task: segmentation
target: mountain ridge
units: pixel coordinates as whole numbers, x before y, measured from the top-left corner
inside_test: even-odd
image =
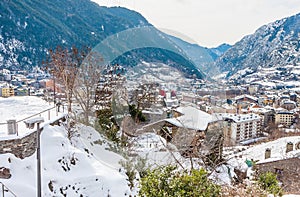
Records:
[[[192,61],[196,64],[197,68],[206,73],[207,73],[210,68],[208,65],[212,63],[220,56],[225,52],[231,47],[231,45],[224,43],[214,48],[209,48],[201,46],[197,44],[193,44],[186,41],[180,38],[174,36],[168,35],[167,35],[171,41],[172,41],[182,49]]]
[[[0,27],[0,68],[8,68],[11,70],[25,69],[29,70],[36,65],[40,65],[47,57],[48,50],[56,48],[58,46],[69,48],[74,46],[78,48],[87,46],[92,48],[109,36],[114,35],[125,30],[137,28],[146,26],[153,27],[140,13],[121,7],[107,7],[101,6],[89,0],[46,0],[41,2],[37,0],[30,0],[24,1],[20,0],[10,1],[6,0],[0,2],[0,21],[2,25]],[[139,52],[135,52],[134,60],[128,60],[121,62],[131,66],[135,66],[142,60],[156,61],[165,63],[170,62],[172,66],[177,68],[190,77],[195,75],[199,78],[203,78],[203,74],[189,60],[166,51],[162,49],[150,49]],[[155,33],[156,38],[162,35]],[[125,55],[119,58],[124,60]]]
[[[281,19],[263,26],[256,30],[254,34],[247,35],[234,45],[219,58],[214,64],[223,72],[228,72],[227,78],[239,71],[248,68],[252,69],[254,72],[259,67],[270,67],[280,65],[297,64],[300,60],[300,44],[299,40],[300,24],[300,13],[292,16]]]
[[[37,0],[29,0],[27,1],[4,1],[0,2],[0,20],[2,25],[0,29],[1,55],[0,63],[6,67],[29,67],[39,64],[41,57],[45,58],[46,52],[49,48],[55,48],[58,44],[70,48],[72,45],[85,46],[95,45],[106,37],[110,35],[129,28],[137,27],[147,25],[152,26],[146,19],[136,12],[123,8],[108,8],[102,7],[95,3],[88,0],[68,0],[60,1],[56,0],[52,1],[47,0],[40,2]],[[129,12],[133,17],[126,18],[122,16]]]

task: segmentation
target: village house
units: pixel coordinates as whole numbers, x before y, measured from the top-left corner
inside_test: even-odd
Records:
[[[256,103],[258,102],[258,98],[250,95],[244,94],[244,95],[237,96],[233,99],[236,101],[237,104],[248,102],[246,103]]]
[[[1,89],[1,93],[2,97],[10,97],[15,95],[14,88],[12,87],[2,87]]]
[[[173,118],[165,119],[165,123],[159,133],[178,148],[182,155],[187,156],[193,155],[194,156],[199,156],[199,150],[203,151],[206,150],[206,153],[210,153],[214,147],[219,147],[222,143],[218,137],[223,135],[223,127],[219,129],[219,123],[223,121],[215,116],[207,113],[196,108],[191,106],[186,106],[184,107],[178,107],[174,112]],[[221,155],[221,152],[216,152],[215,155]]]
[[[296,102],[289,99],[283,99],[282,101],[281,99],[280,106],[281,107],[285,109],[290,110],[297,108],[295,107],[297,107]]]
[[[274,124],[275,122],[275,111],[273,107],[268,106],[262,107],[257,105],[253,105],[255,106],[250,107],[249,112],[251,112],[260,115],[260,116],[262,119],[262,126],[266,127],[270,124]]]
[[[190,156],[192,155],[196,157],[199,156],[200,149],[204,149],[204,145],[209,153],[211,147],[219,147],[215,144],[221,143],[217,136],[222,136],[223,132],[222,128],[220,129],[216,129],[218,121],[223,121],[218,119],[213,115],[209,114],[194,107],[190,106],[186,106],[184,107],[180,107],[173,109],[172,118],[163,119],[159,121],[148,124],[137,130],[135,134],[139,133],[156,132],[163,137],[169,142],[175,145],[179,151],[183,156]],[[206,139],[210,142],[205,144]],[[209,134],[209,138],[207,138],[206,134]],[[216,153],[216,155],[221,155],[221,153]]]

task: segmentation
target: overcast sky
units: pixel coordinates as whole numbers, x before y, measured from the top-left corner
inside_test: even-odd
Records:
[[[92,0],[103,6],[120,6],[135,10],[139,12],[151,23],[156,27],[162,30],[167,31],[184,38],[185,40],[192,41],[202,46],[209,47],[214,47],[220,44],[225,43],[233,44],[241,39],[246,35],[254,33],[256,29],[263,25],[285,17],[300,13],[300,0]]]

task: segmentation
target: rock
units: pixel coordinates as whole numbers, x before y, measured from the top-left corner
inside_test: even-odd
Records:
[[[11,176],[10,169],[4,167],[0,167],[0,178],[5,179],[9,179]]]

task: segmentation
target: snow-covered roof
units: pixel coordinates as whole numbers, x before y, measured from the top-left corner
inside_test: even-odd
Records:
[[[255,101],[258,101],[258,98],[250,95],[245,94],[243,95],[237,96],[233,99],[237,100],[241,99],[248,98]]]
[[[226,118],[229,119],[233,120],[233,121],[238,123],[241,122],[247,122],[256,120],[260,120],[262,118],[258,115],[253,113],[245,114],[236,114],[224,113],[222,114],[221,114],[224,119]]]
[[[7,82],[1,81],[0,82],[0,88],[9,87],[9,84]]]
[[[292,104],[296,106],[296,102],[293,101],[289,99],[284,99],[281,101],[281,105],[284,104]]]
[[[271,111],[272,110],[265,107],[260,107],[256,108],[258,107],[254,107],[249,109],[251,112],[258,113],[266,113]]]
[[[275,112],[278,114],[292,114],[293,112],[286,110],[288,109],[283,108],[279,107],[281,108],[275,108]]]
[[[202,130],[202,131],[206,130],[207,127],[209,123],[214,121],[214,120],[213,116],[205,112],[190,106],[186,106],[188,107],[181,107],[177,108],[177,111],[183,114],[183,115],[177,118],[166,119],[165,121],[169,122],[170,123],[179,127],[182,127],[190,129],[198,130]]]

